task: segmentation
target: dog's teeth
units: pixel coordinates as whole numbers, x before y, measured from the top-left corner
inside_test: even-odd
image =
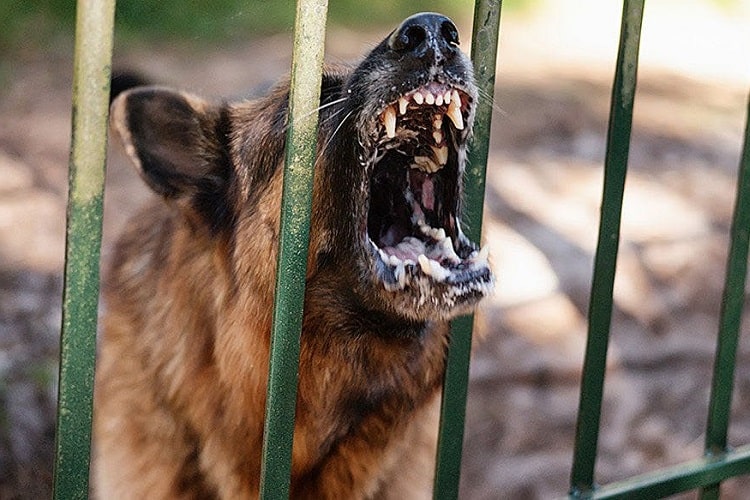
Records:
[[[486,245],[477,252],[476,251],[471,254],[470,259],[472,263],[472,267],[477,268],[486,267],[489,265],[488,261],[489,253],[489,247]]]
[[[425,101],[428,105],[432,105],[435,104],[435,97],[431,92],[427,91],[424,96],[425,100]]]
[[[409,101],[405,98],[403,97],[398,98],[399,110],[400,115],[404,115],[406,112]]]
[[[404,289],[406,282],[406,275],[403,261],[394,269],[394,274],[398,282],[399,289]]]
[[[440,263],[436,261],[430,260],[429,262],[431,269],[430,274],[434,280],[441,282],[445,281],[451,274],[449,270],[442,267]]]
[[[422,93],[418,91],[413,94],[413,98],[416,104],[420,105],[423,104],[423,103],[425,99]]]
[[[438,114],[436,114],[433,119],[433,128],[437,130],[441,129],[443,121],[442,115]]]
[[[399,266],[397,265],[401,264],[401,260],[395,255],[390,255],[387,260],[388,264],[394,267]]]
[[[451,257],[455,256],[455,251],[453,245],[452,239],[446,236],[441,240],[441,244],[445,253]]]
[[[435,141],[436,144],[438,144],[442,143],[443,139],[443,136],[442,131],[438,130],[434,130],[436,131],[433,131],[433,137]]]
[[[460,108],[460,100],[454,90],[453,97],[448,107],[446,114],[451,120],[456,128],[463,131],[464,125],[462,114]]]
[[[446,234],[444,229],[442,228],[433,228],[429,227],[428,230],[427,235],[431,237],[434,241],[440,242],[445,238]]]
[[[446,91],[443,97],[443,100],[445,104],[450,104],[451,100],[451,95],[452,95],[450,90]]]
[[[443,102],[443,94],[437,94],[435,97],[435,105],[438,106],[442,106]]]
[[[393,106],[388,106],[383,113],[383,122],[385,127],[387,138],[394,138],[396,135],[396,111]]]
[[[446,164],[448,159],[448,147],[444,145],[444,146],[440,147],[430,146],[435,156],[438,161],[438,164],[442,166]]]
[[[457,263],[461,260],[457,253],[456,253],[454,248],[452,238],[447,237],[442,240],[442,245],[444,253],[455,263]]]
[[[423,273],[428,276],[432,274],[432,266],[430,265],[430,261],[424,254],[420,254],[418,257],[418,262]]]

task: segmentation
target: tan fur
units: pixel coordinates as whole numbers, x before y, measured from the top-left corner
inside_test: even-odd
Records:
[[[106,498],[200,498],[214,494],[226,500],[257,497],[268,356],[280,204],[281,176],[278,172],[271,180],[252,217],[239,220],[232,250],[195,230],[176,205],[152,205],[133,220],[119,243],[105,293],[108,311],[104,324],[104,340],[98,368],[96,436],[98,489],[108,492]],[[414,341],[352,340],[334,349],[328,343],[331,337],[315,335],[329,319],[326,312],[337,307],[335,295],[308,293],[300,366],[299,399],[293,451],[293,496],[297,498],[414,498],[414,490],[429,491],[435,436],[434,418],[389,414],[389,409],[365,419],[353,434],[336,410],[340,399],[371,379],[368,373],[352,373],[344,357],[352,353],[367,355],[373,369],[393,371],[393,389],[418,393],[425,387],[436,387],[442,372],[447,327],[442,324],[422,355],[426,366],[415,380],[405,380],[397,373],[403,363],[402,344]],[[205,475],[207,492],[198,487],[184,464],[191,463]],[[423,413],[433,413],[436,399],[434,388],[422,397]],[[312,257],[326,238],[314,231]],[[167,415],[177,409],[186,421],[177,423]],[[331,439],[341,440],[334,451],[329,450]],[[411,464],[407,473],[399,464]]]
[[[95,489],[101,499],[250,499],[258,497],[262,439],[279,228],[288,89],[284,83],[262,99],[235,104],[212,104],[194,96],[153,87],[124,93],[112,105],[112,125],[144,180],[163,197],[134,216],[116,246],[103,289],[106,306],[95,396]],[[350,241],[367,229],[367,210],[360,207],[363,166],[352,157],[351,136],[329,145],[337,113],[326,108],[330,119],[321,128],[315,178],[291,475],[291,496],[302,499],[429,499],[434,465],[439,390],[444,372],[450,317],[472,308],[485,291],[479,280],[491,281],[491,273],[472,263],[475,247],[460,234],[458,215],[443,218],[463,261],[455,278],[476,273],[475,283],[466,278],[452,291],[445,282],[432,284],[445,294],[417,296],[413,285],[403,292],[388,292],[368,263],[367,250]],[[453,47],[442,46],[463,91],[465,115],[470,127],[475,96],[468,62]],[[346,68],[325,76],[326,99],[335,99],[351,71]],[[351,85],[369,107],[368,78],[384,77],[382,64],[377,75],[368,75]],[[459,179],[439,178],[460,196],[462,163],[448,167]],[[348,127],[368,127],[371,112],[360,111]],[[446,32],[446,19],[430,13],[411,23],[426,19]],[[373,59],[392,49],[387,38],[369,57]],[[450,131],[463,146],[470,130]],[[428,287],[425,275],[412,277]],[[425,309],[406,310],[413,303]]]

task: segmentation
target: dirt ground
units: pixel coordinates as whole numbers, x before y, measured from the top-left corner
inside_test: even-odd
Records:
[[[484,229],[499,280],[496,294],[484,304],[478,320],[478,341],[472,363],[461,489],[462,500],[562,498],[568,488],[602,176],[610,90],[619,24],[617,8],[586,0],[587,17],[553,2],[539,15],[508,15],[503,18]],[[748,11],[730,16],[695,1],[683,12],[669,11],[670,1],[647,11],[618,269],[597,478],[603,484],[701,456],[731,213],[750,81],[746,55]],[[0,499],[33,499],[49,497],[54,434],[54,418],[70,113],[71,52],[61,49],[23,58],[4,79],[0,94],[0,418]],[[182,47],[140,47],[116,52],[114,66],[136,68],[159,82],[209,96],[241,96],[272,82],[289,67],[289,36],[276,36],[221,49],[199,50]],[[118,149],[112,144],[106,187],[104,260],[121,225],[149,195]],[[745,326],[739,348],[730,442],[734,446],[750,443],[750,347]],[[337,29],[329,32],[328,60],[352,61],[378,41],[386,30],[363,34]],[[747,498],[748,480],[727,481],[722,498]]]

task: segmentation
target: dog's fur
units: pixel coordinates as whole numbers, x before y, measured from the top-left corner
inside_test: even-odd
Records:
[[[294,498],[420,498],[430,495],[436,436],[436,411],[449,337],[448,319],[471,309],[492,285],[492,275],[459,227],[461,182],[476,97],[469,61],[456,49],[455,28],[447,18],[431,14],[409,18],[356,68],[328,68],[322,82],[321,110],[294,436],[291,491]],[[112,124],[143,178],[162,198],[133,218],[116,247],[104,286],[107,308],[97,376],[95,419],[95,484],[100,498],[254,498],[258,493],[271,323],[287,113],[288,84],[281,84],[265,98],[233,104],[213,104],[194,96],[157,87],[136,88],[119,95],[112,107]],[[407,160],[426,149],[414,137],[391,139],[405,154],[389,149],[378,114],[401,96],[418,89],[460,89],[464,130],[442,126],[451,152],[440,173],[410,172]],[[423,205],[429,226],[445,228],[457,255],[446,277],[430,279],[412,258],[391,269],[378,255],[378,247],[395,246],[373,233],[383,229],[417,231],[405,221],[396,222],[394,203],[407,204],[401,197],[375,193],[377,189],[403,187]],[[438,246],[422,234],[425,254]],[[436,191],[429,201],[422,188]]]

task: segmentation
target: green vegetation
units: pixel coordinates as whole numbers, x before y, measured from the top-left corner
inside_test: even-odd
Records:
[[[119,40],[192,40],[202,44],[228,42],[292,29],[296,2],[292,0],[121,0],[117,2],[116,19],[116,33]],[[42,50],[55,45],[54,40],[72,39],[75,23],[75,2],[71,0],[26,0],[22,2],[0,2],[0,18],[7,20],[0,34],[0,52],[12,53],[21,50]],[[329,0],[330,23],[356,28],[381,24],[388,24],[419,11],[439,11],[453,17],[467,19],[471,17],[473,0],[413,0],[409,2],[393,0],[366,2],[359,0]],[[509,4],[523,4],[535,0],[510,0]]]

